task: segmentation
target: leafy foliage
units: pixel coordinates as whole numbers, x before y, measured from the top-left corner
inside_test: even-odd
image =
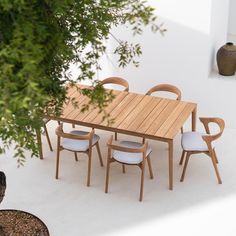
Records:
[[[71,76],[67,73],[71,63],[77,63],[80,73],[76,82],[87,79],[91,80],[94,86],[93,90],[86,89],[82,92],[90,98],[89,105],[98,106],[100,113],[114,96],[104,90],[94,78],[96,70],[100,68],[99,59],[106,51],[106,40],[112,35],[110,34],[112,27],[122,24],[130,24],[134,34],[141,34],[143,25],[150,25],[152,30],[164,32],[156,23],[156,19],[153,13],[154,9],[146,5],[146,1],[139,0],[15,0],[0,0],[0,112],[1,116],[0,123],[0,137],[2,141],[0,152],[4,152],[11,144],[15,146],[15,154],[19,164],[24,164],[24,150],[30,150],[32,154],[38,156],[38,149],[34,130],[39,130],[42,125],[42,116],[45,111],[49,114],[59,115],[63,104],[66,100],[66,83],[71,82]],[[114,52],[119,55],[118,65],[123,67],[130,63],[139,65],[135,58],[141,54],[140,46],[117,40],[118,45]],[[84,110],[89,108],[84,106]]]

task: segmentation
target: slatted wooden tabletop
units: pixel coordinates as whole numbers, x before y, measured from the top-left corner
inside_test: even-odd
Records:
[[[186,120],[196,108],[196,104],[191,102],[179,101],[134,93],[118,91],[114,91],[115,98],[108,106],[105,110],[114,119],[114,123],[109,126],[106,120],[103,120],[103,113],[98,114],[98,109],[91,109],[83,113],[80,110],[84,104],[88,103],[88,98],[80,94],[75,88],[71,88],[68,92],[70,96],[75,97],[79,107],[76,110],[72,104],[68,104],[64,106],[64,110],[62,116],[57,119],[65,122],[113,131],[154,139],[173,139],[180,130]]]

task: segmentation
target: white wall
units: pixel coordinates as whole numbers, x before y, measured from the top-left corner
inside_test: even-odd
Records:
[[[143,54],[140,61],[141,65],[137,69],[131,66],[123,70],[115,66],[112,67],[113,75],[121,76],[128,80],[130,84],[130,90],[142,93],[146,92],[149,88],[159,83],[170,83],[179,87],[182,91],[184,100],[192,101],[198,103],[198,116],[218,116],[224,118],[228,126],[236,128],[236,80],[225,79],[209,78],[209,73],[214,63],[215,53],[220,45],[225,43],[228,15],[227,11],[228,7],[228,0],[157,0],[149,0],[149,3],[157,9],[156,14],[160,16],[159,21],[165,23],[164,26],[168,30],[164,37],[146,30],[142,36],[135,39],[134,40],[125,27],[115,29],[113,33],[121,38],[141,43],[143,50]],[[113,40],[111,43],[116,44]],[[214,75],[210,77],[218,77]]]
[[[210,66],[209,68],[215,67],[216,69],[216,59],[215,55],[216,55],[218,49],[227,42],[228,26],[228,22],[229,16],[228,18],[229,12],[229,0],[223,0],[225,1],[219,0],[212,0],[211,21],[210,33],[211,35],[211,49]]]
[[[104,78],[108,77],[113,73],[112,68],[112,60],[109,59],[110,55],[111,54],[106,54],[101,57],[98,63],[98,66],[102,69],[95,70],[95,68],[93,68],[95,71],[95,75],[93,79],[100,80]],[[67,73],[69,74],[71,79],[75,81],[76,81],[81,72],[79,68],[78,69],[78,65],[71,63],[70,67]],[[87,85],[91,85],[91,82],[93,81],[86,79],[88,80],[83,80],[82,83]],[[108,47],[108,51],[110,51],[109,44],[107,41]],[[92,48],[89,48],[89,50],[92,50]]]
[[[210,29],[210,24],[211,16],[209,13],[211,10],[211,1],[213,0],[157,0],[150,0],[148,1],[150,5],[156,8],[156,13],[160,16],[192,29],[208,34]]]
[[[235,42],[233,43],[236,44],[236,1],[234,0],[230,0],[229,11],[229,18],[228,33],[228,37],[229,41]]]

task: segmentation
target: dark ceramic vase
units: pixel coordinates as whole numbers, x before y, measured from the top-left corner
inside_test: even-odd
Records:
[[[217,63],[219,71],[219,74],[226,76],[231,76],[235,74],[236,68],[236,47],[233,43],[229,42],[228,42],[218,50],[217,55]]]
[[[6,178],[5,173],[0,171],[0,203],[1,203],[5,195],[6,185]]]

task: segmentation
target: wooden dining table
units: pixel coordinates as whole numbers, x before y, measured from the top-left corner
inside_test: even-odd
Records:
[[[85,112],[80,112],[83,105],[88,103],[89,98],[83,95],[75,86],[70,86],[67,93],[68,97],[73,97],[77,103],[78,109],[71,103],[67,103],[64,105],[62,115],[59,117],[47,116],[48,118],[63,122],[104,130],[136,136],[148,139],[156,140],[168,143],[169,180],[169,189],[173,190],[173,143],[176,136],[180,131],[182,126],[189,117],[192,116],[192,131],[196,131],[196,120],[197,104],[192,102],[180,101],[136,93],[113,90],[115,97],[111,103],[105,108],[105,112],[111,116],[109,117],[115,120],[109,126],[107,120],[104,120],[104,113],[98,113],[98,108],[91,109]],[[41,153],[41,159],[42,157],[42,151]]]

